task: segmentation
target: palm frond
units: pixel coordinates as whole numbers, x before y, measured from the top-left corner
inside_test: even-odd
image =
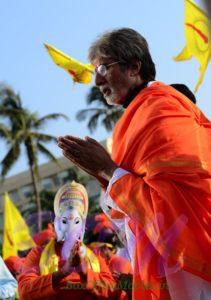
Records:
[[[0,83],[0,98],[4,98],[5,96],[13,98],[11,97],[14,97],[15,94],[13,89],[8,85],[4,83]]]
[[[7,107],[3,105],[0,105],[0,114],[1,116],[16,117],[17,119],[18,115],[24,114],[23,113],[23,111],[19,110],[21,109],[15,108]]]
[[[20,96],[20,95],[18,92],[16,99],[18,104],[18,108],[22,108],[22,102]]]
[[[87,125],[91,133],[95,130],[99,122],[99,120],[102,116],[102,111],[100,110],[97,111],[96,109],[96,112],[92,114],[92,115],[89,120]]]
[[[56,137],[51,135],[45,134],[38,132],[30,132],[30,135],[34,138],[39,141],[45,142],[49,143],[47,142],[56,142],[57,140],[57,138]]]
[[[0,137],[4,138],[10,145],[11,149],[4,158],[3,163],[4,165],[2,171],[4,176],[18,157],[19,156],[13,154],[14,141],[18,144],[23,144],[25,147],[29,165],[38,175],[38,155],[39,151],[48,156],[48,158],[54,159],[50,152],[45,148],[43,144],[51,142],[56,142],[56,138],[52,135],[46,134],[38,131],[38,129],[48,121],[51,120],[55,120],[59,118],[63,118],[69,120],[65,114],[55,113],[49,114],[40,118],[37,113],[33,113],[24,107],[23,107],[20,95],[15,93],[12,88],[4,84],[0,84],[0,118],[6,121],[4,123],[0,123]],[[12,159],[14,156],[14,162]],[[8,164],[6,161],[8,158]]]
[[[0,124],[0,137],[6,140],[7,141],[11,141],[11,136],[10,131],[7,126],[1,123]]]
[[[51,114],[45,115],[45,116],[35,121],[33,125],[35,128],[39,128],[39,127],[44,125],[47,121],[51,120],[55,120],[59,118],[63,118],[67,121],[69,121],[69,119],[67,115],[59,113],[53,113]]]
[[[96,129],[96,128],[100,122],[100,120],[102,120],[101,122],[104,127],[105,127],[107,131],[111,131],[114,127],[116,123],[121,116],[123,112],[122,108],[113,107],[109,109],[105,108],[92,108],[80,110],[75,117],[80,121],[87,119],[89,116],[89,120],[87,125],[91,133],[92,132]]]
[[[53,153],[48,150],[42,143],[38,143],[37,146],[39,150],[44,156],[50,160],[55,162],[56,163],[60,166],[60,165],[57,159],[53,154]]]
[[[15,122],[12,126],[12,127],[10,131],[11,136],[13,140],[21,141],[19,142],[22,143],[23,143],[26,138],[27,140],[27,136],[25,128],[21,128],[15,125]]]
[[[102,124],[106,129],[108,131],[112,131],[115,125],[122,115],[123,114],[123,110],[119,109],[116,109],[115,108],[111,109],[109,112],[108,111],[102,119]]]
[[[7,153],[4,157],[2,161],[1,162],[1,175],[3,179],[10,170],[14,164],[17,160],[20,154],[20,144],[16,142],[14,142]]]
[[[96,114],[101,114],[101,115],[105,114],[107,110],[104,108],[89,108],[87,109],[83,109],[79,111],[78,112],[76,116],[77,120],[82,121],[86,119],[86,118],[90,116],[91,117]]]
[[[77,114],[76,118],[80,121],[85,120],[88,116],[89,118],[89,120],[87,125],[91,133],[95,130],[98,124],[100,117],[106,113],[106,109],[98,108],[90,108],[92,109],[88,109],[80,110]]]
[[[34,187],[36,202],[37,202],[39,231],[41,228],[41,206],[38,190],[37,180],[39,180],[38,159],[39,151],[52,160],[56,161],[54,155],[42,144],[53,141],[56,141],[56,137],[36,131],[49,120],[54,120],[61,117],[67,120],[69,119],[66,115],[57,113],[53,114],[49,114],[41,118],[35,113],[30,112],[29,110],[22,106],[22,102],[19,94],[17,94],[9,87],[3,84],[0,84],[0,118],[4,120],[6,125],[0,123],[0,136],[9,142],[10,148],[1,163],[1,171],[2,177],[5,177],[8,172],[19,157],[20,153],[21,145],[24,145],[28,160],[28,163],[30,167],[32,179],[32,183]]]
[[[88,118],[89,118],[88,124],[87,125],[90,131],[92,132],[96,129],[99,124],[102,124],[104,128],[108,131],[111,131],[118,120],[121,116],[123,112],[123,109],[118,107],[112,107],[108,104],[100,90],[97,86],[93,86],[90,90],[90,91],[87,97],[87,104],[90,105],[94,103],[98,105],[98,107],[83,109],[78,112],[76,116],[77,120],[82,121]]]
[[[100,104],[106,107],[110,107],[109,106],[103,95],[100,91],[100,90],[97,86],[93,86],[90,90],[89,95],[88,93],[87,98],[86,100],[88,105],[89,105],[94,102],[99,104],[97,105],[101,105]]]
[[[0,104],[8,108],[19,109],[21,108],[21,103],[19,94],[16,94],[13,90],[12,88],[5,84],[0,84]]]

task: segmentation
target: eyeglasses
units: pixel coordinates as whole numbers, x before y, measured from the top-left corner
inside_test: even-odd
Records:
[[[96,66],[95,73],[97,73],[103,77],[106,76],[108,68],[113,65],[120,63],[122,61],[116,61],[118,62],[113,62],[109,64],[100,64],[97,68]]]

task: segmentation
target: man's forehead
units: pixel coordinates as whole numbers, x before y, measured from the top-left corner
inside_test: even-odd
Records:
[[[114,61],[113,60],[111,57],[105,57],[99,56],[101,57],[96,57],[92,62],[92,63],[95,67],[100,65],[103,64],[108,64]]]

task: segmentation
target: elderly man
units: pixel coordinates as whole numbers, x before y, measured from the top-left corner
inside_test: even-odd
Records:
[[[211,148],[211,124],[198,108],[182,94],[173,88],[155,80],[155,67],[150,54],[147,42],[138,32],[128,28],[121,28],[104,34],[95,41],[90,48],[89,55],[90,60],[95,67],[96,75],[95,81],[109,104],[114,105],[121,105],[126,108],[124,113],[114,129],[113,140],[112,159],[99,143],[88,137],[81,139],[70,136],[58,138],[58,144],[67,158],[81,168],[97,178],[106,189],[106,194],[102,205],[104,210],[118,228],[118,232],[123,242],[127,243],[133,268],[133,299],[152,300],[182,299],[189,300],[210,299],[211,295],[210,217],[209,204],[211,197],[211,160],[210,156]]]
[[[53,239],[44,246],[32,249],[28,255],[25,262],[23,272],[18,279],[18,287],[21,300],[46,299],[75,299],[79,300],[114,299],[124,299],[125,292],[120,291],[115,285],[115,282],[104,260],[93,252],[82,243],[85,229],[86,218],[88,210],[88,197],[85,188],[80,184],[73,182],[61,187],[56,194],[54,202],[54,209],[56,217],[54,222],[57,240]]]
[[[0,257],[0,299],[15,299],[15,296],[17,288],[17,283],[15,279],[10,272],[4,262],[1,256]]]

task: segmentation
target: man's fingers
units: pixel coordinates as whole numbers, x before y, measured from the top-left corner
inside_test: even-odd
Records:
[[[59,146],[60,145],[65,145],[71,147],[74,142],[69,139],[64,137],[60,137],[57,142]]]
[[[86,141],[91,142],[91,143],[99,146],[100,145],[101,147],[101,144],[94,139],[88,136],[86,136],[85,139]]]
[[[77,164],[76,158],[72,155],[71,155],[69,151],[67,151],[63,150],[62,152],[65,157],[72,162],[76,164]]]
[[[58,146],[62,147],[60,146],[65,145],[70,147],[74,144],[76,144],[80,145],[79,143],[75,141],[70,139],[68,136],[63,136],[65,137],[61,137],[57,138],[57,142]]]
[[[76,137],[68,135],[67,135],[63,137],[58,137],[57,141],[58,143],[60,142],[64,142],[68,144],[71,144],[73,142],[79,145],[83,146],[87,146],[87,143],[91,143],[95,145],[103,147],[101,145],[101,144],[94,139],[88,136],[87,136],[83,139]]]
[[[90,175],[94,175],[94,173],[90,171],[90,170],[85,167],[80,158],[77,158],[75,157],[68,151],[63,150],[62,152],[65,157],[77,166],[84,170],[86,172],[90,174]]]
[[[69,151],[74,157],[74,153],[77,153],[77,156],[79,156],[84,152],[84,148],[83,147],[79,145],[74,142],[69,143],[69,141],[67,144],[65,140],[64,141],[60,141],[58,142],[58,146],[62,149],[66,151]]]
[[[77,144],[82,146],[86,146],[87,145],[87,141],[86,141],[83,139],[76,137],[67,135],[62,138],[67,142],[73,142]]]
[[[57,139],[57,141],[62,140],[64,138],[68,139],[69,140],[77,140],[75,139],[79,140],[83,140],[82,139],[74,136],[68,135],[64,135],[66,136],[59,136]]]
[[[58,142],[58,147],[59,147],[63,150],[68,150],[69,148],[69,146],[65,143],[61,142]]]

